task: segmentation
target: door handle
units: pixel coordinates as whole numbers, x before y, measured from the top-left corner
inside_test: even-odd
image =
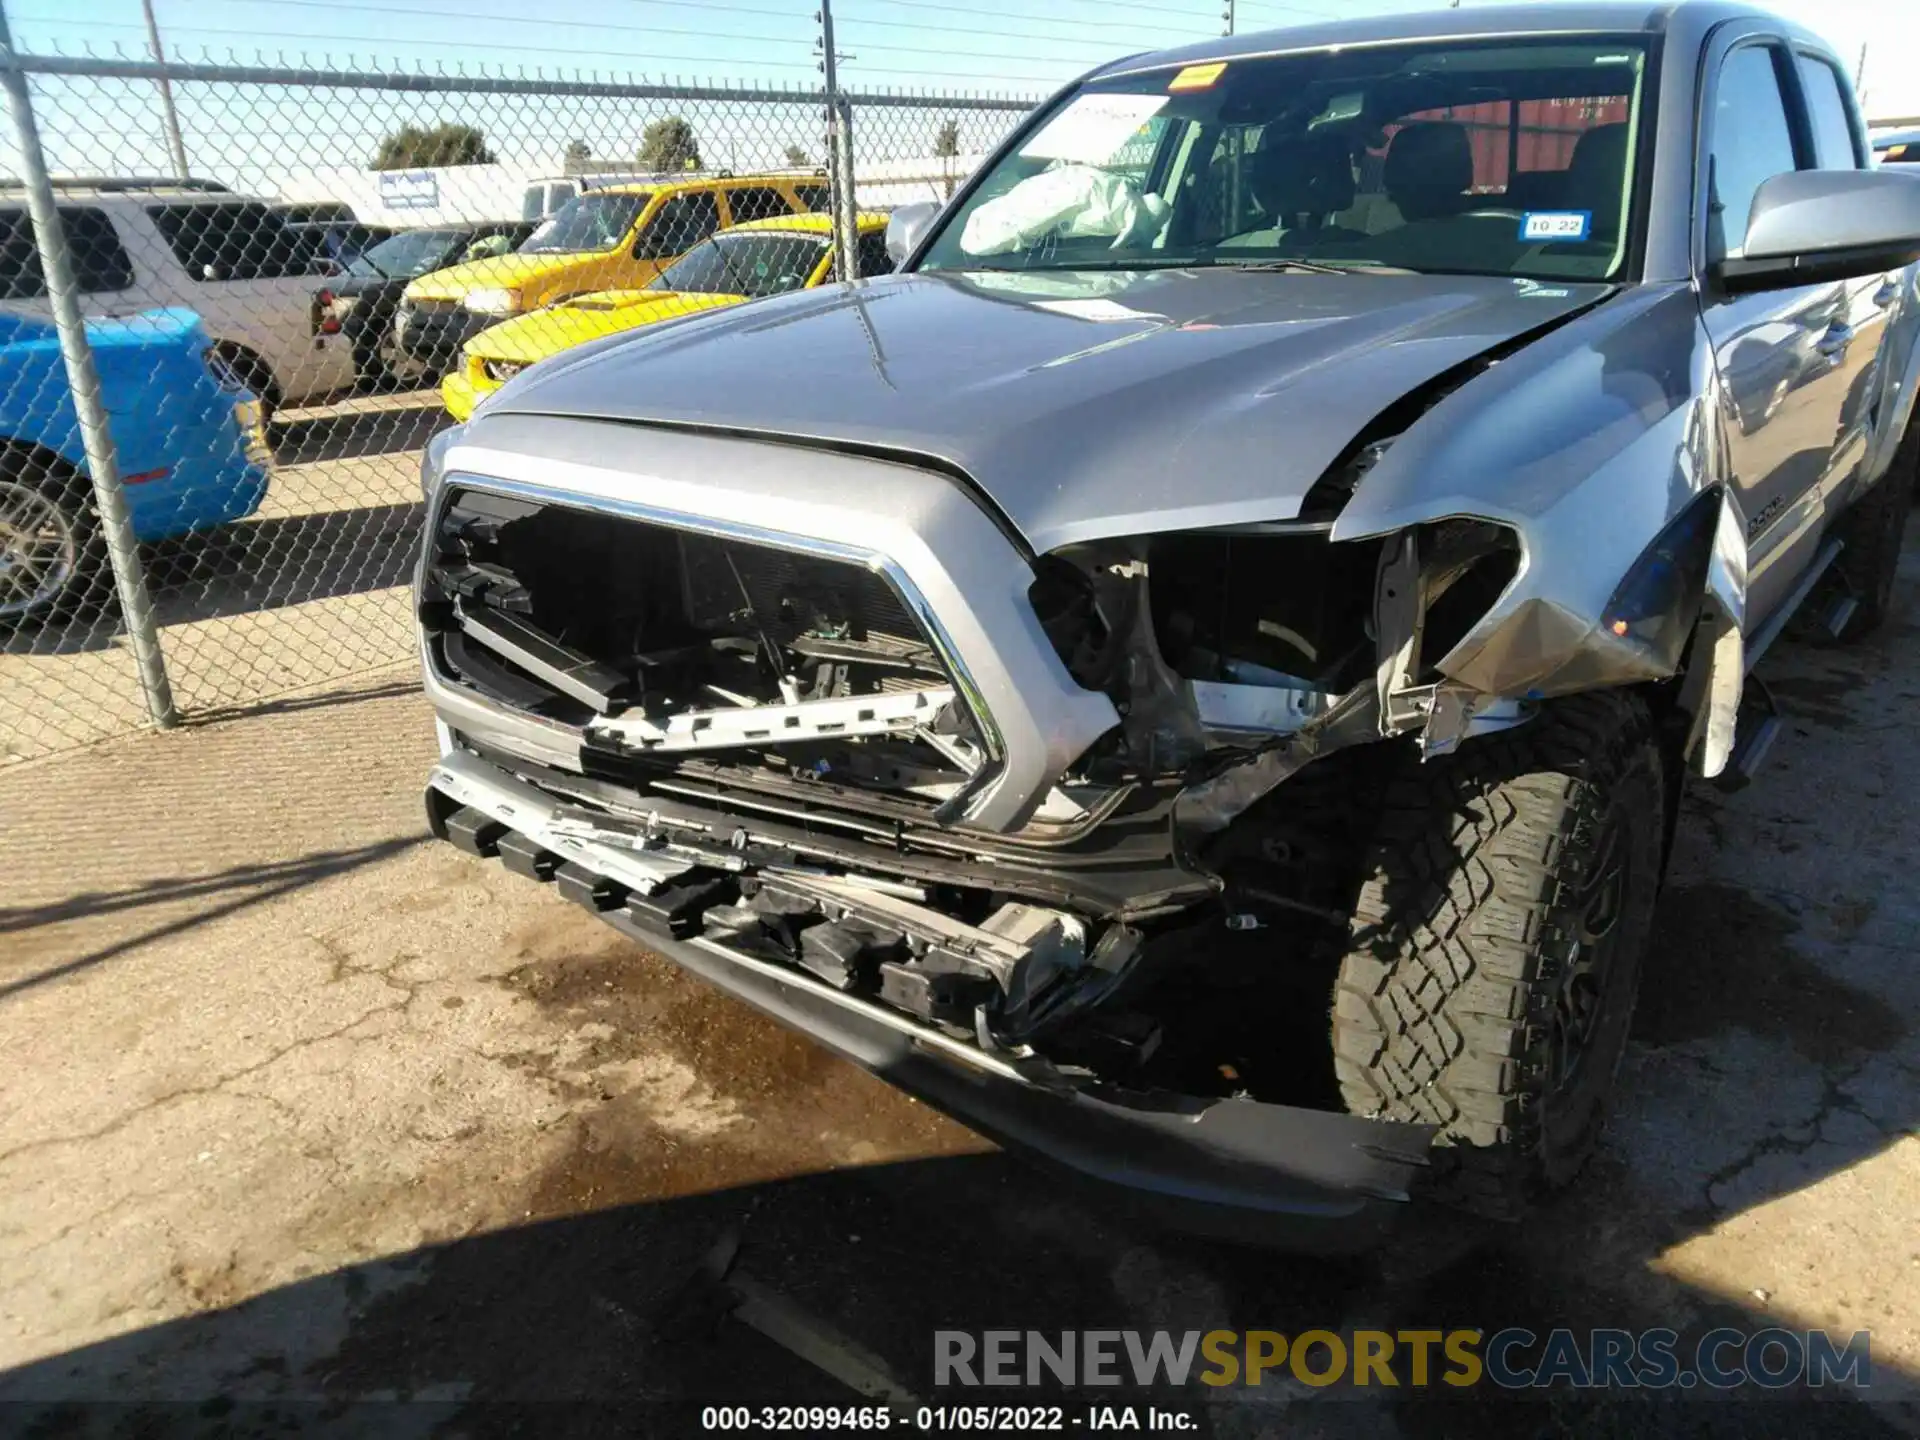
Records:
[[[1816,351],[1823,356],[1836,362],[1842,359],[1855,337],[1855,331],[1852,326],[1841,322],[1835,322],[1815,345]]]

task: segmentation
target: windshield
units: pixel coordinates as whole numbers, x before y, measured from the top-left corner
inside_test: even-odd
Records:
[[[1580,279],[1611,278],[1625,265],[1646,53],[1640,42],[1578,39],[1365,47],[1166,68],[1092,82],[1067,95],[999,161],[944,226],[919,267],[924,270],[1054,270],[1223,265],[1371,268]]]
[[[440,267],[467,232],[451,229],[409,231],[394,235],[370,247],[354,259],[350,267],[351,273],[394,278],[412,278]]]
[[[577,196],[566,203],[541,225],[521,247],[521,253],[605,251],[613,249],[622,242],[651,197],[649,193],[619,193],[599,192]]]
[[[691,293],[743,295],[754,299],[804,287],[828,250],[828,241],[823,237],[776,232],[723,234],[713,237],[662,272],[648,288]]]

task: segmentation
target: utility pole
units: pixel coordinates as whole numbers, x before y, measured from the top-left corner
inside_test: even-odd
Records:
[[[1223,27],[1223,36],[1230,37],[1235,34],[1235,0],[1224,0],[1224,6],[1222,14]]]
[[[830,0],[821,0],[816,18],[822,30],[817,43],[821,46],[830,188],[834,220],[836,275],[842,281],[857,277],[857,214],[850,109],[841,95],[837,73],[838,56]]]
[[[1865,83],[1868,55],[1868,42],[1863,40],[1855,76],[1856,94],[1857,100],[1863,113],[1867,110],[1867,89]]]
[[[163,73],[157,81],[162,105],[164,126],[171,159],[177,177],[184,180],[190,177],[184,145],[169,79]],[[166,61],[154,8],[153,0],[141,0],[152,56],[156,63],[164,65]]]

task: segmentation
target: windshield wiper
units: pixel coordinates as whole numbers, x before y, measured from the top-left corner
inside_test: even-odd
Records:
[[[1210,260],[1203,263],[1215,268],[1225,268],[1258,273],[1287,273],[1337,275],[1364,273],[1387,275],[1409,275],[1417,272],[1402,268],[1361,261],[1342,264],[1301,259],[1271,259],[1266,260],[1232,261]]]
[[[975,264],[949,270],[945,267],[929,267],[953,273],[1032,274],[1058,274],[1076,271],[1111,271],[1192,268],[1201,263],[1189,258],[1152,258],[1119,260],[1095,259],[1076,260],[1069,263],[1053,263],[1022,265],[997,265]]]

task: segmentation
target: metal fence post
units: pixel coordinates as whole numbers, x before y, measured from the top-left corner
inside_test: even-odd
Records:
[[[853,105],[846,95],[838,95],[834,105],[836,117],[835,138],[838,171],[840,182],[837,192],[834,224],[836,253],[840,258],[838,278],[844,281],[858,278],[858,212],[853,141]]]
[[[147,711],[156,726],[169,729],[179,722],[133,533],[100,384],[79,304],[64,233],[32,108],[27,78],[18,66],[4,9],[0,6],[0,86],[4,86],[16,134],[29,210],[104,538],[126,629],[134,652]]]
[[[820,0],[819,20],[828,151],[830,201],[832,206],[837,280],[849,281],[857,277],[857,204],[853,158],[851,107],[838,86],[836,50],[831,0]]]

